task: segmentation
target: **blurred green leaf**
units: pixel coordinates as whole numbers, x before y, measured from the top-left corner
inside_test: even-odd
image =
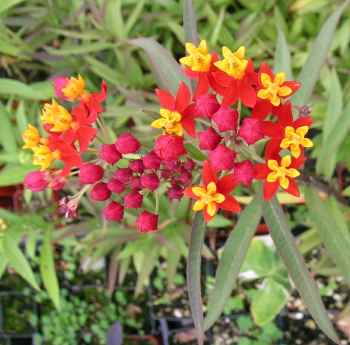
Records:
[[[18,148],[15,139],[15,135],[14,126],[11,122],[10,116],[9,114],[3,105],[1,101],[0,103],[1,122],[0,131],[0,142],[6,152],[11,154],[12,155],[16,155],[18,151]]]
[[[230,234],[226,242],[216,274],[214,291],[211,296],[211,302],[205,319],[204,328],[208,329],[213,325],[220,315],[225,307],[227,300],[231,294],[234,284],[235,284],[244,259],[252,238],[255,232],[261,218],[261,213],[259,203],[259,196],[257,194],[249,205],[245,208],[240,216],[235,228]]]
[[[198,45],[197,23],[194,5],[194,0],[184,0],[183,9],[183,23],[185,42],[188,42],[194,44],[195,46],[199,46]]]
[[[292,279],[302,299],[316,323],[325,334],[336,343],[340,342],[331,322],[329,319],[321,298],[318,292],[316,284],[307,268],[303,258],[299,251],[292,235],[284,212],[275,195],[269,202],[264,202],[261,196],[261,206],[264,218],[269,230],[271,236],[275,244],[276,248],[286,267],[288,272]]]
[[[350,0],[346,0],[327,20],[322,27],[311,49],[308,57],[297,79],[301,84],[300,89],[291,98],[291,102],[299,106],[306,105],[312,93],[317,80],[318,80],[321,69],[325,61],[330,48],[334,33],[340,17],[343,12],[350,2]]]
[[[175,97],[176,95],[181,81],[185,82],[189,87],[190,85],[189,78],[183,73],[181,69],[179,64],[174,59],[159,43],[152,39],[148,38],[139,38],[137,39],[128,39],[127,42],[133,45],[142,48],[146,52],[159,79],[159,82],[163,85],[158,85],[163,87]]]
[[[34,90],[29,86],[19,81],[5,78],[0,78],[0,94],[2,94],[8,96],[14,96],[12,95],[18,96],[25,99],[36,100],[41,100],[44,98],[39,93]]]
[[[342,272],[344,277],[350,285],[350,245],[347,238],[346,239],[338,227],[333,218],[320,198],[316,189],[308,186],[305,190],[305,196],[311,219],[316,226],[330,256]]]
[[[233,224],[233,222],[229,219],[219,214],[216,214],[214,218],[210,221],[207,223],[207,227],[210,228],[224,228],[229,226]]]
[[[41,248],[40,259],[40,271],[43,283],[54,305],[59,312],[61,308],[60,305],[60,299],[59,286],[57,277],[55,269],[55,265],[53,253],[53,249],[51,247],[50,241],[49,234],[46,234]]]
[[[103,41],[99,42],[91,42],[76,46],[72,46],[69,48],[64,48],[56,49],[49,46],[44,46],[44,49],[49,53],[56,56],[57,56],[80,55],[94,52],[98,52],[109,49],[113,48],[114,44],[110,42]]]
[[[3,253],[11,266],[35,289],[38,291],[41,291],[36,281],[31,267],[28,261],[16,243],[12,235],[8,233],[2,237],[3,245]]]
[[[196,212],[191,232],[188,252],[187,273],[187,280],[189,299],[191,309],[191,313],[193,318],[197,336],[198,345],[203,345],[204,336],[203,317],[203,308],[201,296],[201,257],[202,247],[205,235],[206,225],[203,218],[203,212]]]
[[[25,0],[2,0],[2,2],[0,4],[0,13],[1,13],[10,8],[13,7],[18,4],[24,1]]]
[[[339,119],[335,124],[331,132],[328,137],[327,144],[322,146],[319,154],[317,158],[316,167],[316,173],[320,174],[328,163],[329,162],[329,158],[335,155],[337,150],[342,142],[346,136],[350,128],[350,103],[348,103],[343,113]]]
[[[287,41],[284,33],[282,29],[278,26],[277,31],[278,29],[278,37],[276,45],[275,53],[274,58],[274,63],[273,72],[276,74],[282,72],[284,72],[286,76],[286,80],[293,80],[291,60],[291,55]]]
[[[191,144],[190,143],[186,143],[185,146],[186,150],[190,153],[192,159],[199,161],[204,161],[209,158],[201,151]]]
[[[1,254],[0,257],[0,279],[1,279],[6,270],[6,269],[8,265],[8,261],[5,256],[6,255]]]
[[[36,167],[31,164],[18,164],[8,163],[0,172],[0,186],[8,186],[12,185],[21,184],[28,173],[32,172],[37,170],[37,167]]]

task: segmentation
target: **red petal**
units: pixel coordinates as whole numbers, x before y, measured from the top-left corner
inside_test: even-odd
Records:
[[[219,179],[217,185],[217,192],[221,194],[225,194],[229,193],[235,189],[239,182],[233,181],[233,174],[229,174]]]
[[[101,89],[100,93],[96,94],[92,94],[91,96],[93,100],[99,103],[103,102],[104,101],[106,96],[107,86],[106,82],[103,79],[102,81]]]
[[[295,121],[294,122],[293,126],[295,129],[299,127],[306,126],[310,127],[314,121],[314,119],[309,117],[304,117],[306,118],[300,118]]]
[[[293,126],[293,116],[291,108],[291,104],[290,101],[287,101],[280,107],[277,115],[278,117],[278,123],[284,128],[287,126]]]
[[[292,89],[292,93],[286,96],[280,97],[283,98],[287,98],[294,94],[300,87],[301,85],[300,83],[293,81],[285,81],[282,85],[282,86],[286,86]]]
[[[81,157],[77,155],[75,156],[66,156],[62,155],[60,159],[61,160],[64,162],[74,166],[80,168],[82,167],[84,163]]]
[[[190,78],[193,79],[197,79],[199,75],[199,72],[193,71],[191,67],[185,67],[187,68],[183,68],[183,72]]]
[[[263,86],[261,82],[261,74],[264,73],[270,76],[271,80],[274,80],[275,75],[272,72],[270,68],[266,62],[264,61],[261,66],[259,70],[259,75],[258,79],[259,85]]]
[[[239,204],[236,199],[232,196],[228,194],[225,194],[225,199],[222,203],[218,204],[219,208],[230,211],[237,212],[241,212],[241,208]]]
[[[223,96],[225,92],[226,88],[218,83],[214,78],[211,73],[207,75],[209,83],[211,87],[214,91],[215,92],[220,95]]]
[[[282,189],[286,192],[294,196],[299,197],[300,195],[299,189],[297,184],[295,180],[295,179],[287,177],[289,180],[289,187],[286,189]]]
[[[302,165],[304,164],[307,159],[306,157],[301,156],[298,158],[294,158],[294,156],[291,160],[291,163],[289,167],[287,168],[293,168],[297,169]]]
[[[280,146],[281,140],[279,139],[274,139],[270,140],[266,147],[265,152],[265,157],[272,157],[278,155],[278,154],[282,149]]]
[[[188,188],[183,191],[183,194],[186,195],[186,196],[196,200],[198,200],[202,198],[197,196],[192,192],[192,188],[195,187],[199,187],[203,188],[203,187],[199,185],[195,185],[193,186],[192,186]]]
[[[221,105],[228,106],[230,106],[234,104],[238,101],[239,96],[238,91],[239,91],[238,88],[237,80],[233,79],[232,79],[225,92],[223,98]]]
[[[189,119],[179,122],[182,124],[183,128],[188,134],[190,137],[195,138],[196,136],[195,128],[195,124],[194,120],[190,119]]]
[[[175,111],[175,100],[173,96],[164,90],[156,89],[155,91],[158,97],[160,103],[162,107],[171,111]]]
[[[243,104],[247,107],[253,108],[256,102],[257,98],[257,96],[254,89],[249,83],[246,78],[242,78],[242,79],[238,81],[238,90],[239,96],[242,101]]]
[[[218,180],[217,174],[212,167],[211,163],[207,160],[205,160],[203,168],[202,180],[203,180],[204,187],[206,188],[207,186],[210,182],[214,182],[215,184],[219,181]]]
[[[257,98],[257,101],[253,109],[251,114],[251,118],[256,119],[264,120],[267,117],[271,110],[272,109],[272,105],[269,100],[268,100]]]
[[[189,90],[187,86],[184,82],[181,82],[176,96],[175,105],[175,110],[181,114],[184,109],[188,106],[191,100],[191,95]]]
[[[272,170],[268,168],[267,164],[261,164],[254,166],[254,167],[257,172],[257,176],[256,174],[255,179],[260,180],[266,180],[267,176],[271,171]]]
[[[266,121],[264,121],[263,124],[264,131],[265,135],[266,136],[270,138],[283,139],[284,137],[284,129],[278,124],[274,122]]]
[[[269,201],[276,193],[279,188],[279,181],[271,182],[269,182],[265,181],[263,189],[264,201]]]
[[[228,87],[232,79],[228,74],[222,71],[216,71],[218,72],[214,72],[211,74],[216,82],[222,86],[226,88],[227,87]]]
[[[189,105],[181,112],[182,119],[187,120],[197,118],[201,116],[195,113],[196,108],[196,104],[194,103]]]
[[[204,208],[203,211],[204,216],[204,220],[205,222],[209,222],[210,220],[214,218],[218,211],[218,204],[214,204],[216,205],[216,210],[213,216],[210,216],[207,211],[207,204]]]
[[[208,78],[206,74],[204,73],[200,73],[199,76],[199,78],[196,89],[194,93],[193,100],[197,100],[196,99],[198,96],[207,94],[210,88],[210,86]]]

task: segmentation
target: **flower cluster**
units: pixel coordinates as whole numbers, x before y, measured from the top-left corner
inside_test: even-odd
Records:
[[[152,213],[144,208],[145,196],[153,193],[157,197],[156,191],[161,184],[166,184],[168,198],[179,200],[185,195],[195,200],[193,211],[203,210],[205,222],[211,221],[220,208],[234,212],[240,212],[241,208],[231,193],[239,183],[249,186],[254,179],[265,180],[263,194],[266,202],[281,188],[292,195],[300,195],[295,179],[300,174],[297,169],[305,162],[304,149],[313,145],[306,135],[314,119],[303,117],[293,120],[292,103],[282,101],[294,94],[301,85],[297,82],[287,81],[283,72],[274,75],[265,61],[256,73],[252,60],[245,57],[245,48],[241,47],[235,52],[223,46],[221,61],[216,53],[209,53],[204,39],[197,47],[190,43],[185,44],[188,55],[179,61],[187,66],[182,70],[189,78],[198,80],[192,96],[187,84],[180,82],[176,97],[161,89],[155,91],[160,104],[159,118],[150,123],[155,132],[161,129],[153,148],[148,148],[130,133],[121,134],[114,143],[104,142],[95,151],[99,158],[85,163],[80,155],[86,151],[98,132],[95,122],[103,129],[103,123],[98,118],[103,109],[100,103],[105,99],[107,87],[104,81],[99,95],[85,92],[85,83],[82,77],[68,79],[61,77],[55,80],[54,89],[58,97],[64,100],[79,100],[79,107],[73,107],[71,113],[53,99],[51,104],[45,104],[40,118],[48,137],[41,138],[39,130],[32,126],[23,134],[24,148],[34,150],[34,165],[39,165],[41,170],[29,174],[23,183],[34,192],[48,188],[61,189],[69,176],[77,173],[83,186],[76,196],[63,198],[60,203],[62,213],[69,217],[76,216],[80,197],[90,188],[90,199],[97,201],[109,201],[102,214],[109,221],[123,220],[125,208],[140,209],[140,214],[135,223],[143,233],[158,229],[158,214],[157,209]],[[262,139],[270,139],[265,150],[265,162],[249,147]],[[207,159],[202,163],[192,157],[185,143],[196,143]],[[202,171],[202,185],[192,185],[194,173]],[[62,160],[63,169],[49,168],[54,160]],[[250,116],[242,118],[242,105],[249,108]],[[290,154],[279,155],[283,149],[289,150]],[[124,163],[122,168],[117,164],[121,159]]]

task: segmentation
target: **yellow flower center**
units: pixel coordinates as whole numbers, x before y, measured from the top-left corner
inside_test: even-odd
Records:
[[[283,71],[275,76],[274,80],[272,83],[270,76],[264,73],[261,74],[261,81],[265,89],[258,90],[257,96],[262,99],[268,99],[275,106],[279,106],[281,102],[280,97],[285,97],[292,93],[292,89],[286,86],[281,86],[285,81],[285,75]]]
[[[38,129],[29,124],[28,125],[29,129],[23,132],[22,134],[22,138],[25,144],[22,148],[25,149],[32,148],[38,145],[40,140],[40,135]]]
[[[57,132],[63,132],[69,128],[72,120],[72,115],[63,107],[56,102],[57,101],[52,100],[52,105],[48,104],[45,104],[42,110],[42,116],[39,118],[43,120],[43,123],[53,125],[50,131]]]
[[[55,158],[53,153],[50,149],[50,148],[44,145],[39,145],[39,147],[33,147],[32,150],[34,151],[34,155],[33,165],[40,165],[41,167],[41,171],[42,171],[48,168],[51,164],[54,159]]]
[[[78,79],[74,78],[73,77],[69,79],[66,85],[66,87],[61,90],[65,96],[66,96],[72,99],[75,99],[82,95],[85,87],[85,82],[81,76],[79,74]]]
[[[305,139],[306,132],[307,134],[309,127],[307,126],[298,127],[295,131],[293,127],[287,126],[285,129],[285,137],[281,142],[280,147],[283,148],[290,148],[290,150],[295,158],[299,158],[301,153],[301,151],[300,146],[307,147],[312,147],[313,145],[312,141],[310,139],[306,138]]]
[[[231,50],[226,47],[222,47],[222,51],[224,58],[222,61],[215,62],[214,65],[231,76],[236,79],[241,79],[244,77],[246,69],[249,61],[245,59],[245,47],[241,46],[236,52],[232,52]]]
[[[192,191],[196,196],[201,197],[201,199],[197,200],[193,206],[193,210],[197,211],[202,210],[206,205],[207,207],[207,211],[210,216],[214,215],[216,211],[216,203],[222,203],[225,199],[224,195],[220,194],[221,193],[216,193],[217,189],[217,187],[215,183],[214,182],[210,182],[207,186],[207,190],[201,187],[194,187],[193,186]]]
[[[274,182],[278,179],[281,187],[285,189],[289,188],[289,181],[288,177],[294,178],[300,175],[299,171],[293,168],[287,169],[287,168],[291,163],[291,156],[287,155],[281,161],[281,165],[279,166],[276,160],[268,160],[267,164],[268,166],[273,172],[269,173],[267,177],[267,181],[270,182]]]
[[[40,118],[43,122],[44,124],[48,124],[53,125],[54,123],[52,119],[52,116],[57,113],[59,112],[59,105],[53,98],[52,100],[52,104],[46,103],[45,103],[43,108],[42,111],[42,115]]]
[[[208,50],[207,45],[205,40],[201,40],[199,47],[195,47],[192,43],[186,43],[186,51],[190,54],[186,57],[180,59],[179,61],[184,64],[190,67],[193,71],[202,72],[207,72],[210,68],[211,60],[211,56],[208,52]]]
[[[165,128],[163,132],[163,135],[168,134],[173,134],[173,133],[179,136],[182,136],[183,132],[182,128],[182,124],[180,122],[182,118],[181,114],[177,112],[173,112],[167,109],[160,109],[160,115],[163,117],[157,120],[156,120],[151,123],[151,126],[155,128]]]

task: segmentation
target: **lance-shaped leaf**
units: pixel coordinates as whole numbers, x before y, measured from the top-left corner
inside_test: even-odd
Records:
[[[302,299],[316,323],[325,334],[334,342],[339,343],[338,337],[329,319],[321,298],[318,292],[317,287],[307,268],[302,256],[298,249],[289,227],[288,222],[281,206],[278,202],[275,196],[268,202],[264,202],[261,197],[261,207],[265,221],[268,226],[270,234],[275,244],[276,248],[286,267]]]
[[[318,231],[326,247],[331,258],[341,271],[346,280],[350,285],[350,246],[348,242],[334,220],[331,214],[328,210],[323,202],[320,198],[316,189],[308,186],[305,190],[305,195],[307,204],[310,214],[310,216]]]
[[[169,92],[175,97],[176,95],[181,81],[185,82],[189,87],[190,85],[189,78],[184,74],[179,65],[176,61],[159,43],[152,39],[148,38],[138,38],[136,39],[130,39],[126,41],[133,45],[137,46],[141,48],[145,51],[149,58],[152,65],[154,71],[159,80],[160,84],[162,84],[158,86],[165,88]]]
[[[347,0],[329,17],[322,27],[312,47],[309,55],[297,79],[301,84],[300,90],[291,97],[291,102],[299,106],[306,104],[312,93],[321,70],[331,46],[335,30],[341,15],[350,2],[350,0]]]
[[[198,340],[198,345],[202,345],[204,336],[203,317],[203,308],[201,296],[201,283],[200,279],[201,275],[201,257],[202,247],[205,235],[206,228],[203,217],[203,212],[196,212],[190,237],[187,270],[187,279],[189,299],[190,305]]]
[[[282,29],[278,25],[277,30],[278,28],[278,35],[275,52],[273,73],[277,74],[281,72],[284,72],[287,80],[293,80],[291,60],[291,55],[286,38]]]
[[[55,269],[55,265],[53,253],[50,242],[50,238],[47,234],[44,239],[43,244],[41,248],[40,259],[40,271],[43,283],[53,303],[58,311],[60,311],[59,286],[57,277]]]
[[[215,286],[211,297],[211,301],[204,324],[204,328],[207,330],[214,324],[224,309],[227,301],[235,284],[244,259],[252,238],[255,232],[261,218],[261,213],[258,193],[249,205],[245,208],[240,216],[236,226],[227,239],[218,267],[215,282]]]
[[[3,244],[3,254],[11,266],[34,288],[39,291],[41,291],[36,281],[32,270],[28,262],[28,261],[23,253],[17,245],[15,241],[11,234],[7,234],[2,238]]]

